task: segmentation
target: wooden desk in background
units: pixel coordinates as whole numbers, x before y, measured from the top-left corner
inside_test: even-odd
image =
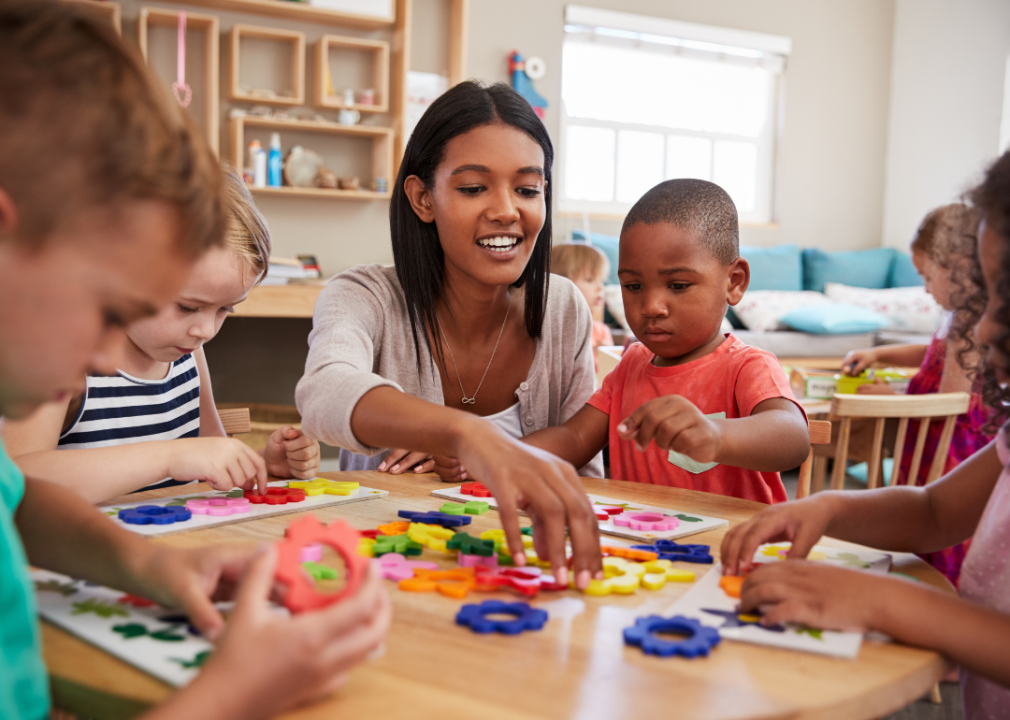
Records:
[[[291,285],[257,286],[250,291],[245,301],[235,306],[234,317],[286,318],[312,318],[316,300],[324,285],[322,280],[319,285]]]
[[[895,710],[926,694],[946,671],[946,662],[936,652],[868,639],[854,661],[731,642],[723,642],[710,657],[692,660],[649,656],[623,643],[622,630],[643,614],[663,614],[692,585],[673,582],[660,591],[641,590],[630,596],[591,597],[573,592],[541,594],[535,603],[555,612],[543,630],[515,636],[477,635],[453,622],[461,603],[440,595],[403,592],[387,582],[395,610],[384,656],[353,671],[346,686],[328,699],[284,716],[290,718],[480,718],[484,720],[574,719],[641,720],[645,718],[875,718]],[[135,711],[165,699],[172,691],[168,686],[58,629],[42,623],[45,656],[59,703],[84,714],[98,702]],[[433,475],[405,477],[373,473],[329,473],[323,475],[391,491],[388,498],[314,511],[325,522],[341,517],[362,529],[394,520],[399,509],[433,510],[443,503],[429,494],[441,485]],[[733,526],[752,516],[765,506],[734,498],[644,484],[586,479],[587,492],[724,518]],[[173,535],[153,540],[179,548],[230,541],[249,542],[280,539],[295,514]],[[927,564],[912,555],[895,555],[895,570],[950,590],[944,579]],[[500,525],[498,513],[490,510],[467,528],[473,535]],[[717,550],[727,527],[690,537]],[[203,485],[130,495],[131,500],[193,492]],[[475,593],[465,602],[479,602],[488,598],[521,599],[507,593]],[[680,565],[703,574],[710,566]],[[456,563],[446,557],[438,564],[450,568]],[[606,535],[607,544],[629,544]],[[845,546],[825,539],[824,545]]]

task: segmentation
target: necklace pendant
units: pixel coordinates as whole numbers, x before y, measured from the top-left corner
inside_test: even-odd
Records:
[[[475,397],[471,398],[462,397],[462,403],[465,404],[471,404],[471,405],[475,404]]]

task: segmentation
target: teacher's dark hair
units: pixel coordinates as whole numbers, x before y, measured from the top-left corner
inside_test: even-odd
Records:
[[[417,175],[428,189],[433,188],[436,169],[442,161],[449,141],[478,127],[499,122],[523,131],[541,146],[544,156],[546,218],[527,266],[512,287],[525,288],[525,326],[530,338],[539,338],[542,329],[549,283],[552,234],[552,177],[553,147],[546,128],[527,101],[505,84],[498,83],[488,87],[473,81],[465,81],[453,87],[434,101],[421,118],[408,141],[393,192],[390,207],[391,240],[397,275],[403,291],[410,319],[419,373],[420,369],[419,334],[423,335],[433,356],[444,366],[444,359],[440,344],[432,348],[426,329],[435,337],[440,333],[434,304],[442,289],[444,258],[435,223],[424,223],[413,210],[404,189],[405,179],[412,175]]]

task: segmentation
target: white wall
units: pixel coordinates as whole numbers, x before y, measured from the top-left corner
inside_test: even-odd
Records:
[[[896,0],[883,231],[883,244],[898,247],[906,246],[924,214],[936,206],[957,200],[961,194],[979,180],[984,169],[999,153],[1001,116],[1004,103],[1004,83],[1010,46],[1010,3],[1005,0]]]
[[[577,0],[579,4],[721,26],[791,36],[794,48],[786,71],[783,136],[778,152],[775,226],[742,227],[741,238],[745,244],[770,245],[789,242],[832,250],[880,246],[894,0],[625,0]],[[550,101],[545,124],[557,144],[564,0],[471,0],[468,74],[487,81],[507,80],[506,55],[513,49],[546,59],[548,75],[536,83],[538,91]],[[562,238],[573,228],[583,227],[581,218],[555,215],[555,238]],[[591,220],[593,230],[617,234],[621,220],[615,218]]]

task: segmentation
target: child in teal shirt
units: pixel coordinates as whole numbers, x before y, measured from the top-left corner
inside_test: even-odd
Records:
[[[220,165],[134,51],[127,49],[109,23],[72,4],[50,0],[0,0],[0,287],[0,418],[23,418],[42,404],[80,390],[87,372],[111,373],[122,361],[127,323],[154,314],[173,299],[201,253],[222,243],[226,215]],[[55,484],[23,477],[0,446],[0,716],[5,720],[41,720],[50,712],[47,683],[27,563],[119,589],[186,612],[193,624],[217,646],[199,676],[145,718],[219,719],[268,717],[332,691],[383,640],[390,618],[389,601],[374,570],[354,597],[315,612],[289,617],[271,611],[268,600],[273,586],[275,555],[272,547],[213,546],[182,550],[155,544],[110,522],[89,503]],[[238,600],[227,627],[213,602],[234,596]]]

